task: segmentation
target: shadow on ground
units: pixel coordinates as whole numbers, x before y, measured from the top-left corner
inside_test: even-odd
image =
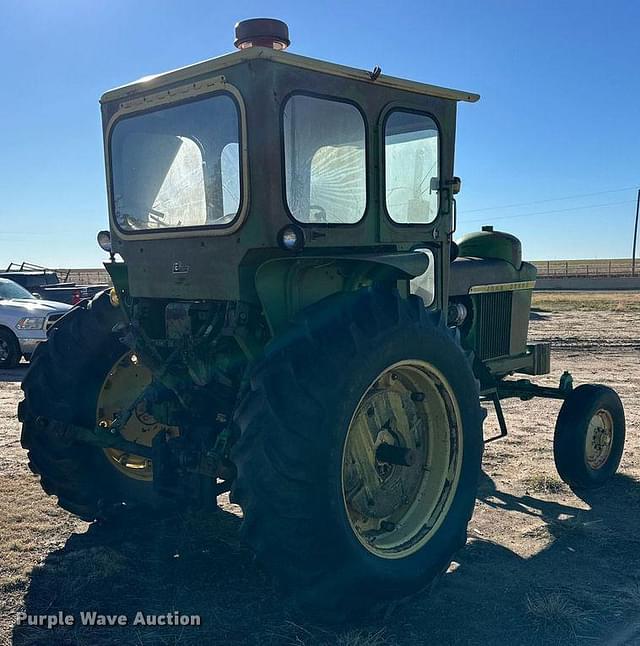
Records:
[[[546,310],[535,308],[531,308],[529,316],[529,320],[534,321],[542,321],[546,320],[550,318],[550,313]]]
[[[29,364],[21,363],[17,368],[9,370],[0,369],[0,382],[21,382],[26,374]]]
[[[517,523],[522,516],[535,515],[541,517],[541,550],[528,558],[519,557],[509,546],[472,538],[430,596],[422,595],[393,607],[368,625],[352,626],[342,633],[304,624],[287,616],[282,601],[237,538],[238,517],[221,511],[207,520],[188,515],[157,520],[133,514],[117,527],[91,525],[86,533],[71,535],[63,548],[50,554],[32,573],[24,607],[28,614],[50,614],[61,610],[79,617],[79,612],[92,609],[134,617],[136,610],[159,614],[178,610],[182,615],[197,614],[203,619],[201,627],[155,627],[43,629],[17,625],[13,634],[15,644],[221,644],[382,646],[386,644],[509,644],[626,643],[640,610],[640,575],[637,559],[640,542],[640,483],[618,475],[609,486],[584,498],[590,507],[588,511],[527,495],[516,496],[497,490],[493,481],[484,474],[478,494],[479,506],[499,507]]]

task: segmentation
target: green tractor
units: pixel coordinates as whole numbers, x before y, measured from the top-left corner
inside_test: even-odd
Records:
[[[333,619],[421,590],[447,568],[455,552],[464,545],[481,468],[485,406],[495,406],[503,437],[507,431],[500,403],[505,397],[564,399],[555,432],[554,453],[560,476],[574,488],[601,486],[619,467],[625,436],[624,412],[617,394],[605,386],[574,386],[566,372],[558,388],[538,386],[527,377],[550,371],[550,345],[527,343],[529,312],[536,271],[522,259],[519,240],[489,227],[453,243],[460,180],[453,174],[457,102],[476,102],[478,95],[395,78],[290,54],[288,26],[276,20],[254,19],[236,25],[236,52],[109,91],[101,98],[111,231],[98,234],[114,287],[75,308],[55,323],[23,382],[22,443],[46,493],[57,496],[60,506],[89,521],[132,509],[215,508],[217,497],[227,491],[244,512],[240,534],[301,607]]]

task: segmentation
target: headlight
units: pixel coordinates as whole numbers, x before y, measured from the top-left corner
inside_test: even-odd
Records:
[[[101,249],[107,252],[111,253],[112,250],[111,235],[109,231],[104,230],[97,233],[97,242]]]
[[[290,251],[300,251],[304,246],[305,242],[303,229],[295,225],[288,225],[279,231],[277,238],[279,246],[285,250]]]
[[[43,328],[45,322],[45,318],[39,317],[25,317],[20,319],[16,325],[16,329],[27,330],[39,330]]]

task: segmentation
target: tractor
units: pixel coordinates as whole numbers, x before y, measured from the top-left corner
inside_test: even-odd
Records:
[[[550,373],[550,346],[527,341],[535,267],[523,260],[520,240],[489,226],[453,242],[460,179],[453,174],[457,103],[478,101],[479,95],[402,79],[291,54],[288,25],[274,19],[252,19],[236,24],[235,52],[108,91],[101,98],[110,229],[97,235],[114,287],[76,306],[52,325],[23,382],[22,444],[45,492],[57,497],[60,506],[87,521],[116,519],[127,509],[161,514],[191,508],[206,513],[227,493],[242,510],[241,537],[300,609],[328,619],[353,615],[422,590],[447,569],[455,552],[464,546],[481,470],[486,409],[495,408],[502,438],[508,432],[500,403],[506,398],[563,400],[554,435],[554,459],[561,478],[576,489],[602,486],[619,467],[625,436],[624,412],[616,392],[599,384],[575,387],[568,372],[556,388],[534,384],[531,377]]]

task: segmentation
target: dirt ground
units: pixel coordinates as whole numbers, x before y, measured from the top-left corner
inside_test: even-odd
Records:
[[[212,519],[202,520],[190,515],[157,520],[133,515],[120,527],[88,525],[57,508],[53,499],[43,494],[20,447],[16,405],[21,398],[20,381],[25,369],[0,373],[0,643],[5,644],[236,644],[313,646],[323,644],[362,646],[443,644],[640,644],[640,440],[637,433],[640,423],[640,312],[637,307],[618,307],[615,297],[608,308],[590,306],[581,295],[557,297],[558,308],[546,294],[533,311],[530,338],[554,342],[552,374],[540,382],[555,385],[564,369],[572,370],[576,383],[600,382],[617,388],[626,407],[627,443],[620,472],[608,486],[588,495],[576,495],[556,476],[552,453],[553,428],[560,403],[552,400],[506,401],[504,408],[510,431],[507,439],[486,445],[483,475],[466,547],[457,556],[452,567],[431,592],[397,605],[366,625],[355,625],[339,632],[303,623],[287,615],[268,578],[257,568],[237,538],[238,509],[229,505]],[[81,627],[51,630],[15,625],[16,613],[51,614],[61,611],[75,615],[90,610],[134,616],[134,612],[200,614],[201,627]],[[496,417],[490,414],[484,430],[488,437],[497,431]]]

